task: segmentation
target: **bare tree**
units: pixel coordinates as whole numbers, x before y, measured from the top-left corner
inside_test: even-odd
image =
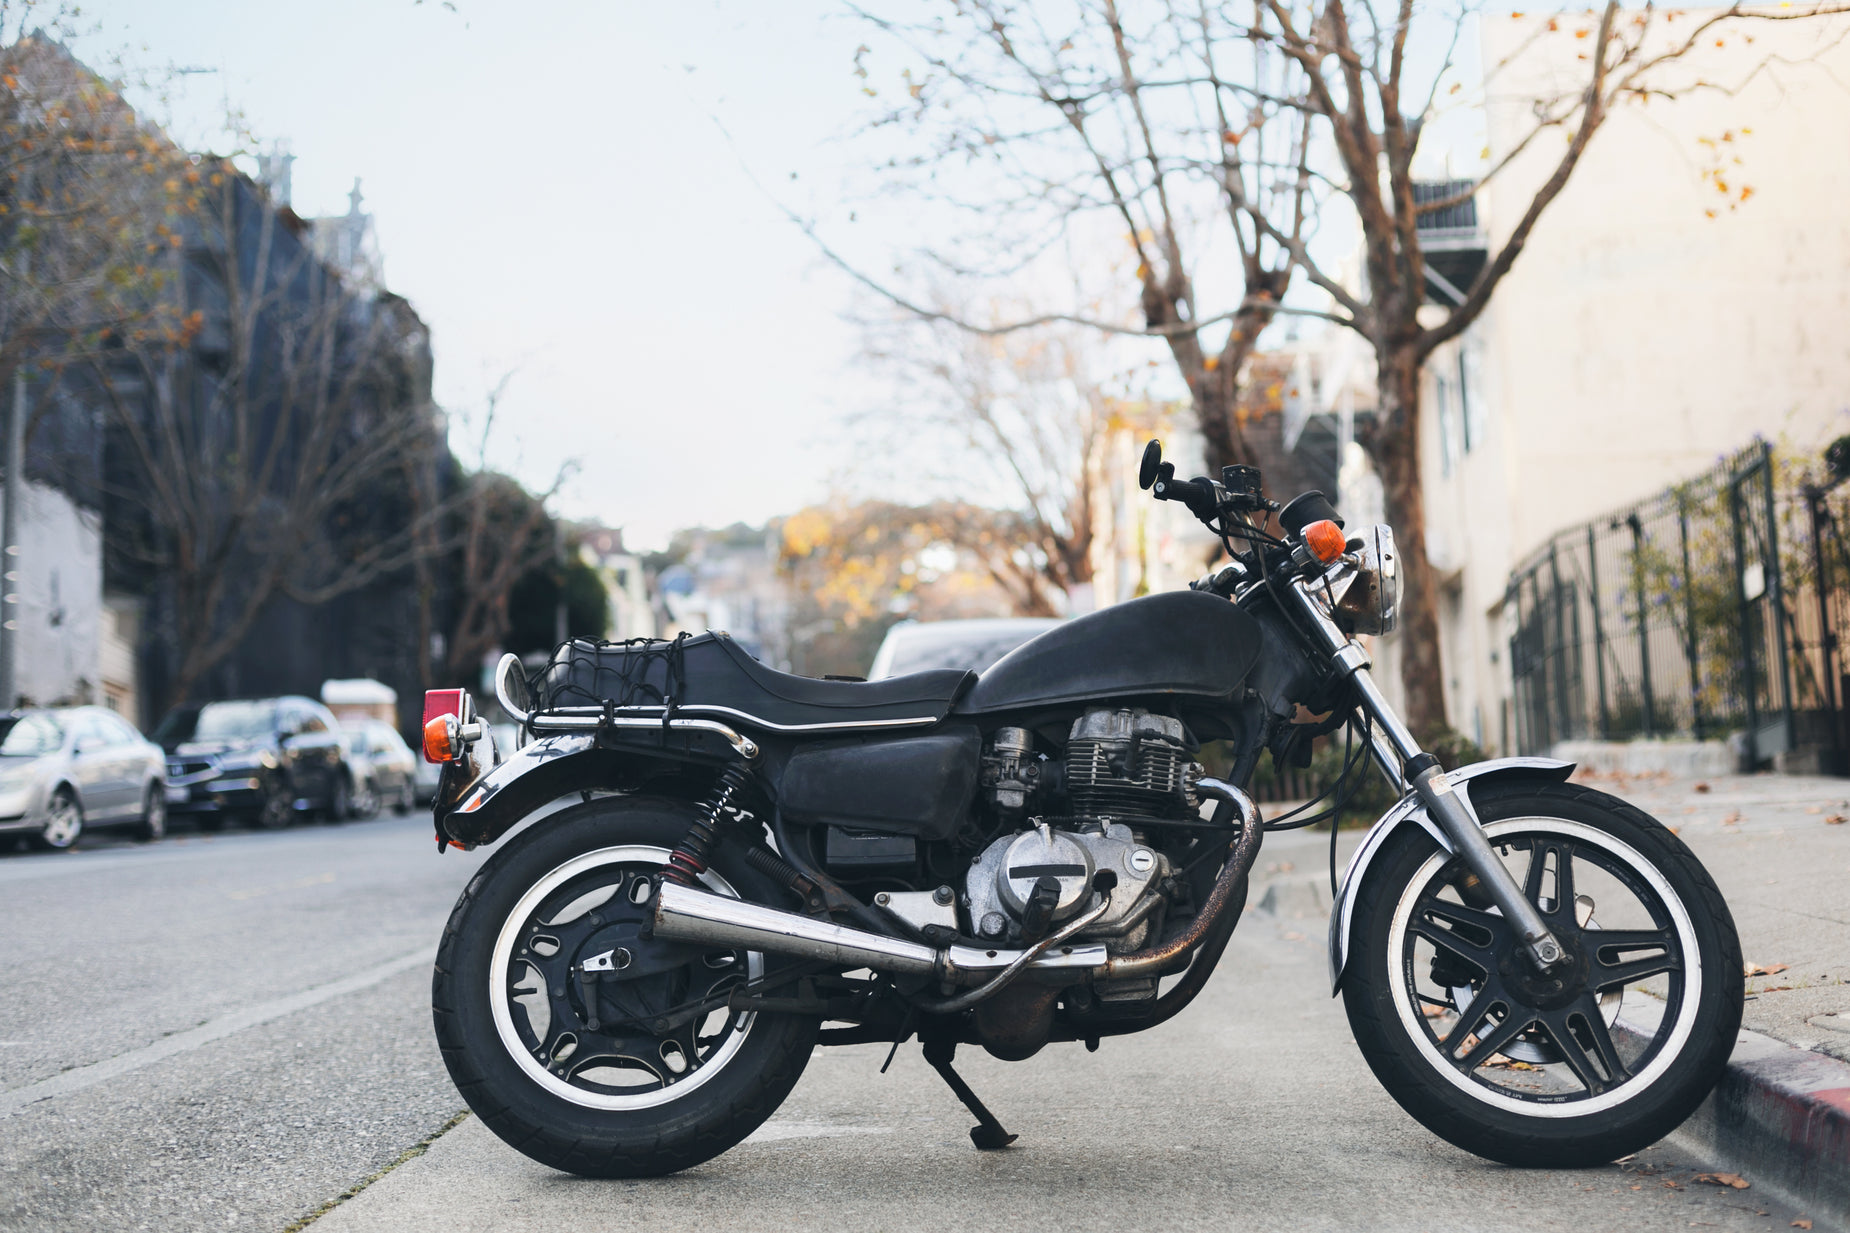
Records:
[[[1403,572],[1401,670],[1408,720],[1420,732],[1440,731],[1446,722],[1434,576],[1427,556],[1419,454],[1422,366],[1435,348],[1458,336],[1479,317],[1523,250],[1540,218],[1569,182],[1591,140],[1620,105],[1672,100],[1685,93],[1720,86],[1694,71],[1669,72],[1694,53],[1752,23],[1789,21],[1843,10],[1824,6],[1759,10],[1740,6],[1692,14],[1607,3],[1598,11],[1533,19],[1532,35],[1508,58],[1473,81],[1461,77],[1454,57],[1478,9],[1467,3],[1426,6],[1399,0],[1392,14],[1381,14],[1365,0],[1261,0],[1252,21],[1273,47],[1302,71],[1302,90],[1276,102],[1311,122],[1320,182],[1351,211],[1361,230],[1361,284],[1345,279],[1326,255],[1282,230],[1256,202],[1245,210],[1253,225],[1290,250],[1303,275],[1334,302],[1333,318],[1365,337],[1375,353],[1379,404],[1376,419],[1362,441],[1383,481],[1388,516],[1399,533]],[[1421,137],[1448,110],[1489,107],[1501,85],[1537,56],[1569,78],[1566,88],[1527,96],[1530,120],[1479,177],[1450,193],[1415,192]],[[1509,232],[1466,288],[1435,283],[1421,254],[1420,216],[1467,203],[1500,178],[1536,174],[1534,187]],[[1416,37],[1446,53],[1419,72],[1410,44]],[[1541,139],[1550,133],[1565,136],[1552,154]],[[1523,90],[1548,76],[1528,72]]]
[[[23,32],[24,24],[41,19],[55,32],[70,25],[65,7],[0,2],[0,379],[12,379],[25,368],[51,374],[96,352],[113,333],[141,321],[173,268],[165,256],[176,238],[166,216],[195,202],[203,182],[197,168],[156,129],[142,124],[112,84],[82,65],[45,31]]]
[[[444,450],[441,424],[428,400],[425,328],[401,299],[352,289],[312,253],[303,227],[227,163],[204,159],[196,169],[206,187],[195,208],[171,212],[171,277],[146,314],[91,363],[93,382],[107,408],[114,457],[106,491],[117,517],[110,550],[172,588],[176,661],[171,700],[184,699],[204,674],[237,647],[272,601],[282,596],[320,605],[403,569],[428,547],[419,530],[446,511],[417,509],[395,477],[404,458]]]
[[[894,160],[887,170],[903,189],[977,221],[950,249],[925,253],[934,275],[966,281],[1021,277],[1059,249],[1076,286],[1096,281],[1096,239],[1119,244],[1134,284],[1141,325],[1101,310],[1114,296],[1076,296],[1072,308],[997,320],[945,312],[849,268],[856,277],[920,316],[991,336],[1059,322],[1161,340],[1189,391],[1210,467],[1252,460],[1235,411],[1240,373],[1260,334],[1279,312],[1292,272],[1291,252],[1310,240],[1314,223],[1305,116],[1275,107],[1274,97],[1299,91],[1295,65],[1274,52],[1270,32],[1205,5],[1144,7],[1127,17],[1115,0],[1034,5],[1003,0],[949,0],[928,19],[866,13],[868,21],[923,63],[906,69],[904,99],[877,123],[907,129],[918,143],[917,157]]]
[[[904,403],[861,418],[859,427],[905,460],[914,478],[952,498],[931,507],[930,521],[945,540],[976,555],[1021,615],[1053,615],[1067,610],[1069,596],[1091,581],[1097,488],[1092,471],[1103,435],[1128,401],[1095,372],[1097,356],[1077,327],[1056,326],[1028,333],[977,336],[943,321],[924,324],[902,321],[869,334],[868,354],[890,376]]]

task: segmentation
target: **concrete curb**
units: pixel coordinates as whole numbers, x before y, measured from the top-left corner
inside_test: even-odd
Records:
[[[1678,1146],[1725,1160],[1760,1186],[1815,1216],[1850,1227],[1850,1064],[1743,1029],[1725,1074],[1714,1092],[1669,1139]]]

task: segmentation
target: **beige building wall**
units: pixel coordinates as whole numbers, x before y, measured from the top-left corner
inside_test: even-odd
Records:
[[[1503,595],[1512,568],[1559,530],[1594,518],[1705,470],[1758,435],[1812,452],[1850,427],[1850,88],[1850,18],[1830,23],[1766,23],[1705,50],[1677,74],[1731,87],[1618,110],[1591,144],[1574,177],[1540,222],[1487,312],[1460,343],[1441,348],[1428,364],[1422,452],[1429,522],[1428,548],[1441,579],[1448,698],[1454,727],[1507,751],[1509,679]],[[1487,127],[1492,162],[1527,131],[1527,98],[1556,91],[1580,66],[1571,29],[1537,45],[1550,53],[1496,83]],[[1552,133],[1479,196],[1492,254],[1502,245],[1561,150]],[[1499,64],[1542,20],[1485,19],[1483,63]],[[1688,29],[1702,14],[1687,10],[1671,30]]]

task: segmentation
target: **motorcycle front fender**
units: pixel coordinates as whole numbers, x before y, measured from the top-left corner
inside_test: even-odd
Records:
[[[1410,820],[1425,829],[1442,849],[1450,853],[1454,848],[1417,796],[1410,792],[1394,805],[1371,827],[1352,857],[1333,902],[1329,925],[1329,947],[1333,996],[1339,992],[1349,950],[1354,898],[1368,873],[1369,867],[1389,837],[1403,824]],[[1497,777],[1523,777],[1562,781],[1573,773],[1576,764],[1543,757],[1509,757],[1473,764],[1448,773],[1447,777],[1475,822],[1477,818],[1467,785],[1474,779]]]
[[[527,816],[565,795],[612,786],[614,760],[623,757],[615,751],[597,748],[594,733],[566,733],[532,741],[464,787],[452,798],[440,792],[434,818],[439,837],[471,847],[493,841]],[[455,799],[452,807],[444,808],[444,800]]]

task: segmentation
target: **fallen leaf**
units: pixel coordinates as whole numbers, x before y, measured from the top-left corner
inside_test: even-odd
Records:
[[[1666,826],[1667,830],[1674,835],[1679,835],[1681,830],[1679,826]]]
[[[1710,785],[1705,782],[1699,782],[1694,785],[1694,790],[1699,793],[1707,793],[1711,791]]]
[[[1811,1219],[1804,1217],[1800,1217],[1790,1221],[1790,1227],[1806,1230],[1812,1229],[1813,1223]]]
[[[1744,976],[1750,977],[1775,975],[1789,969],[1789,964],[1779,963],[1765,966],[1749,962],[1744,965]]]
[[[1785,986],[1778,986],[1763,988],[1757,992],[1766,993],[1787,991],[1791,991],[1794,987],[1787,985]]]
[[[1743,1190],[1749,1188],[1751,1184],[1748,1180],[1737,1174],[1729,1173],[1698,1173],[1693,1176],[1692,1180]]]
[[[1828,825],[1841,825],[1850,820],[1844,815],[1834,814],[1829,816],[1825,817],[1824,822]]]
[[[1679,1183],[1671,1179],[1664,1179],[1661,1184],[1665,1188],[1675,1190],[1679,1190],[1683,1188]]]
[[[1742,814],[1738,811],[1731,811],[1722,820],[1723,826],[1734,825],[1738,825],[1743,819]]]

